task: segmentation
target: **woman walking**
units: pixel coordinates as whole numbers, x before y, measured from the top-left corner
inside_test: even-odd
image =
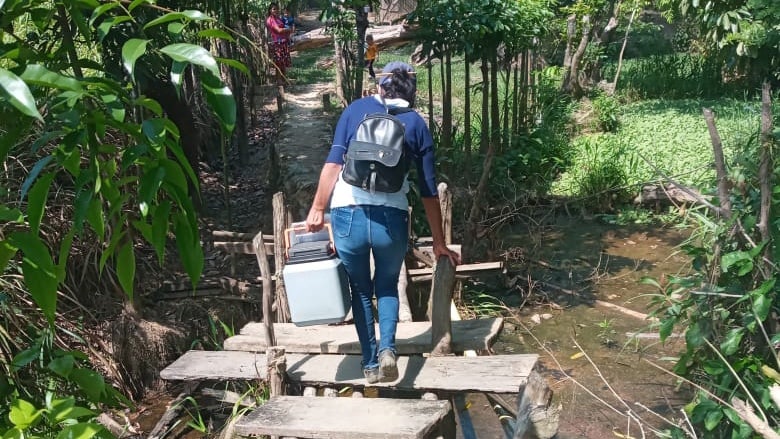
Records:
[[[384,67],[379,86],[379,94],[356,100],[344,110],[337,124],[330,153],[320,175],[317,191],[306,221],[308,230],[317,231],[323,227],[324,213],[329,203],[336,250],[347,271],[351,292],[354,321],[361,346],[363,372],[368,384],[380,381],[393,381],[398,378],[395,337],[397,328],[399,304],[397,284],[403,260],[408,248],[408,182],[404,180],[400,191],[390,193],[364,189],[347,183],[343,177],[344,158],[360,124],[368,114],[392,112],[403,123],[406,155],[417,168],[419,190],[433,239],[433,250],[436,257],[447,256],[454,266],[460,262],[460,256],[446,247],[442,227],[442,220],[435,179],[433,139],[422,117],[414,111],[407,111],[415,104],[416,80],[412,67],[402,62],[391,62]],[[377,299],[380,340],[376,340],[372,302],[374,295]],[[375,276],[371,276],[370,259],[373,254]]]
[[[279,84],[286,82],[286,71],[291,65],[290,48],[288,42],[290,35],[294,30],[291,28],[285,28],[284,23],[281,18],[278,4],[274,2],[269,5],[268,11],[265,23],[270,35],[269,44],[269,51],[275,66],[276,79]]]

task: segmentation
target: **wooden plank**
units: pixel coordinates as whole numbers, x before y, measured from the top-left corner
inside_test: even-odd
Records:
[[[451,405],[446,401],[427,401],[408,399],[370,398],[359,399],[347,398],[321,398],[285,396],[273,398],[238,422],[235,427],[235,432],[240,435],[249,436],[269,435],[274,436],[290,436],[302,438],[383,439],[389,438],[410,439],[425,439],[451,411]]]
[[[255,254],[253,242],[218,242],[212,242],[215,248],[228,253],[232,253],[253,255]],[[265,252],[267,256],[274,256],[274,247],[273,243],[264,242]]]
[[[432,325],[432,355],[448,355],[452,353],[452,323],[450,313],[450,306],[455,285],[455,268],[451,263],[447,256],[440,256],[437,261],[434,270],[429,303],[429,319]]]
[[[359,354],[361,351],[354,325],[319,325],[299,327],[289,323],[273,325],[277,344],[285,347],[288,353],[302,353]],[[456,352],[487,349],[493,344],[503,325],[503,318],[485,318],[452,322],[452,350]],[[402,355],[426,353],[430,351],[432,339],[430,322],[411,322],[407,323],[399,323],[396,335],[397,352]],[[264,341],[265,331],[261,323],[249,323],[241,329],[240,334],[226,339],[223,344],[225,350],[264,351],[267,346]]]
[[[398,356],[399,379],[394,382],[372,384],[371,387],[386,387],[403,390],[442,392],[485,392],[507,394],[516,394],[524,386],[538,359],[536,354],[521,355],[517,354],[474,357],[448,356],[444,357]],[[213,380],[264,379],[266,375],[266,355],[243,351],[189,351],[163,370],[159,375],[165,380]],[[361,355],[339,355],[293,354],[286,354],[288,379],[304,386],[365,386],[366,382],[362,372]]]
[[[227,231],[212,231],[212,237],[222,239],[227,238],[232,240],[236,240],[251,241],[256,234],[254,233],[247,233]],[[273,242],[273,237],[269,235],[264,237],[264,242]]]
[[[503,262],[490,262],[458,265],[455,271],[460,274],[467,273],[471,273],[489,270],[499,270],[503,268]],[[433,268],[421,268],[419,269],[409,269],[409,276],[429,275],[433,273]]]

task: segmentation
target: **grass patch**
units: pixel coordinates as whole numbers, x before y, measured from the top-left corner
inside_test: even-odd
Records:
[[[333,48],[329,46],[320,48],[316,48],[293,52],[292,67],[288,70],[289,76],[295,80],[297,84],[310,84],[334,82],[336,76],[335,63],[331,62],[333,59]],[[327,68],[322,68],[323,65],[327,65]]]
[[[702,113],[702,107],[712,108],[716,115],[716,124],[720,133],[727,161],[735,155],[758,131],[760,119],[760,102],[731,99],[707,100],[682,100],[647,100],[623,106],[619,115],[620,127],[615,133],[603,134],[587,134],[574,139],[572,143],[575,158],[569,171],[563,174],[553,187],[553,192],[562,195],[579,195],[577,180],[582,171],[598,161],[598,157],[606,155],[611,160],[618,160],[625,173],[627,186],[631,187],[658,181],[661,177],[654,168],[684,184],[702,188],[714,187],[713,153],[709,135]],[[616,156],[610,152],[620,151]]]

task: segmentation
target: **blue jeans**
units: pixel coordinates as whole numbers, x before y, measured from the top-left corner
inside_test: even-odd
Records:
[[[351,291],[353,317],[361,347],[364,370],[378,367],[378,353],[386,349],[396,352],[395,342],[399,305],[397,284],[400,271],[408,245],[408,211],[382,206],[358,205],[331,209],[331,221],[336,249],[348,275]],[[377,347],[372,299],[376,294],[377,300],[380,342]],[[374,259],[374,276],[372,280],[370,269],[370,259],[372,252]]]

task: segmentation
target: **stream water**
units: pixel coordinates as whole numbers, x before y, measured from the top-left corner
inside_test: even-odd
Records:
[[[554,400],[562,405],[559,438],[600,438],[625,436],[644,437],[639,424],[625,415],[629,410],[645,423],[644,434],[652,438],[651,428],[664,429],[670,427],[661,417],[676,421],[681,420],[680,408],[687,402],[690,395],[687,389],[680,389],[674,377],[653,366],[650,362],[669,369],[685,342],[678,338],[671,338],[661,345],[651,321],[642,317],[650,312],[648,306],[656,290],[639,282],[645,276],[656,278],[683,273],[689,269],[689,259],[676,248],[687,236],[687,232],[677,229],[639,225],[621,226],[570,218],[558,218],[535,232],[517,228],[506,235],[502,248],[508,249],[510,283],[515,285],[501,298],[511,309],[505,328],[494,348],[495,353],[539,353],[542,372],[548,379],[555,396]],[[511,281],[512,273],[523,273]]]

